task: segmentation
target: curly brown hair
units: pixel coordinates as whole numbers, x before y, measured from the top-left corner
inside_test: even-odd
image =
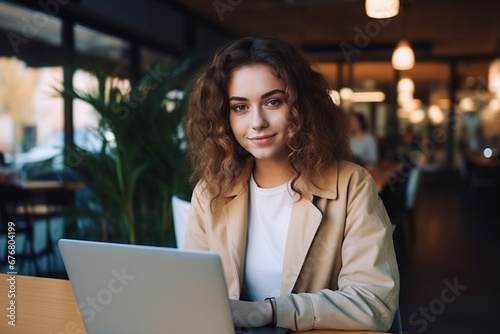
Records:
[[[290,109],[287,145],[290,150],[287,161],[296,173],[291,183],[292,189],[303,197],[304,191],[296,182],[301,178],[312,178],[321,175],[322,171],[336,161],[348,158],[350,153],[347,137],[347,126],[345,114],[332,102],[326,80],[314,70],[304,56],[292,45],[282,40],[266,37],[249,37],[234,41],[223,47],[216,53],[213,59],[197,78],[189,98],[189,104],[186,122],[186,130],[189,141],[189,156],[193,170],[192,182],[203,178],[213,201],[217,199],[232,183],[242,170],[248,159],[248,155],[242,154],[230,127],[228,87],[232,72],[241,67],[262,64],[269,66],[275,76],[285,84],[285,98]]]

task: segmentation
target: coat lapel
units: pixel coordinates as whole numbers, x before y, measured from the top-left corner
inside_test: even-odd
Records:
[[[324,198],[332,200],[337,199],[338,193],[338,181],[339,165],[335,164],[331,169],[325,171],[323,177],[312,181],[305,183],[305,188],[309,190],[309,197],[304,196],[299,202],[297,193],[295,196],[295,200],[292,210],[285,249],[285,255],[284,259],[281,290],[281,294],[287,294],[292,292],[301,272],[308,253],[315,238],[318,229],[321,223],[325,208],[318,208],[313,201],[315,197]]]
[[[322,214],[308,198],[303,199],[294,203],[290,220],[285,250],[282,279],[281,292],[283,294],[291,293],[300,273],[310,247],[314,239],[317,230],[320,225],[322,218]]]
[[[237,291],[238,297],[240,295],[243,277],[245,252],[246,251],[247,229],[248,195],[248,191],[243,191],[228,203],[225,208],[225,224],[227,232],[227,241],[229,253],[231,257],[231,262],[233,265],[233,269],[237,279],[233,281],[238,283],[238,287],[235,286],[233,291]]]
[[[230,258],[232,274],[236,278],[231,282],[234,282],[234,286],[229,287],[232,295],[231,298],[239,298],[240,296],[243,279],[244,266],[247,237],[248,198],[249,194],[248,187],[248,182],[253,164],[248,162],[238,177],[233,183],[231,188],[223,195],[227,201],[224,207],[224,213],[222,218],[222,226],[225,226],[227,237],[227,245]]]

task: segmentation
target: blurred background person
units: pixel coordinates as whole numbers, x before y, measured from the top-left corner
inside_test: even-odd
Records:
[[[350,125],[349,137],[350,145],[356,162],[368,169],[374,167],[378,162],[378,147],[376,139],[367,129],[366,119],[362,114],[354,112],[354,113],[349,114],[349,127]]]

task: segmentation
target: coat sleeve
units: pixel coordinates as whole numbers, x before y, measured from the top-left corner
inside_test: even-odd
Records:
[[[287,294],[276,298],[277,306],[277,325],[297,331],[316,329],[366,330],[387,331],[391,325],[399,302],[399,276],[392,238],[393,229],[385,209],[379,197],[373,180],[367,172],[363,170],[352,174],[347,183],[341,182],[339,186],[347,186],[347,192],[342,192],[346,196],[344,232],[340,258],[342,263],[337,277],[332,277],[330,286],[314,291]]]
[[[209,246],[207,238],[205,221],[204,216],[206,216],[204,212],[205,205],[203,203],[208,200],[203,196],[203,185],[200,181],[195,188],[191,200],[191,207],[188,213],[185,240],[185,249],[209,250]]]

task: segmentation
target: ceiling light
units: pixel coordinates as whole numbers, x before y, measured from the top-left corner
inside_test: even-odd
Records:
[[[475,112],[478,108],[478,104],[476,100],[473,98],[468,96],[461,99],[458,106],[461,111],[466,112]]]
[[[425,112],[421,109],[415,109],[417,110],[413,110],[409,116],[409,119],[411,123],[416,124],[422,122],[425,118]]]
[[[397,45],[395,50],[392,56],[392,65],[394,69],[399,70],[409,70],[414,67],[415,59],[414,53],[409,42],[405,40],[401,40]]]
[[[409,78],[403,78],[401,79],[400,79],[397,85],[397,91],[400,92],[409,92],[413,93],[415,90],[415,86],[413,80]]]
[[[397,15],[399,11],[399,0],[366,0],[365,5],[366,13],[368,17],[380,19],[389,18]]]
[[[351,88],[345,87],[340,90],[339,95],[342,101],[347,102],[357,103],[366,102],[381,102],[385,101],[386,96],[383,92],[379,91],[370,91],[354,92]]]
[[[430,106],[428,110],[428,115],[431,122],[436,125],[442,124],[445,118],[444,114],[441,108],[438,106],[434,104]]]
[[[351,88],[345,87],[341,89],[339,93],[342,100],[352,100],[353,94],[353,90]]]
[[[383,92],[379,91],[370,91],[368,92],[353,92],[352,101],[353,102],[383,102],[385,99],[385,95]]]

